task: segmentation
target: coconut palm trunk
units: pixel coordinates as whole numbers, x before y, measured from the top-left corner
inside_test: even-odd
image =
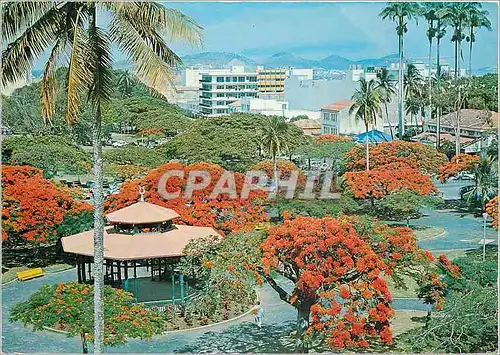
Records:
[[[366,171],[368,171],[370,170],[369,165],[369,139],[368,135],[369,129],[368,124],[369,123],[365,122],[366,140]]]
[[[384,102],[384,107],[387,120],[387,121],[389,125],[391,135],[391,139],[394,139],[394,134],[392,125],[390,121],[388,111],[388,107],[387,102]]]
[[[404,125],[404,80],[403,57],[403,35],[401,32],[398,36],[399,43],[398,46],[399,61],[398,76],[398,131],[399,139],[402,139],[405,130]]]
[[[104,279],[103,273],[104,257],[104,225],[103,208],[104,204],[102,158],[102,139],[101,116],[100,104],[95,113],[92,136],[93,136],[93,169],[95,185],[93,186],[94,192],[94,324],[94,353],[102,353],[102,347],[104,336],[104,324],[103,301]]]
[[[429,40],[429,44],[428,63],[428,114],[427,121],[431,120],[432,110],[432,77],[431,73],[432,61],[432,36]],[[422,131],[424,130],[422,126]]]
[[[436,47],[436,77],[437,87],[439,90],[440,86],[441,77],[440,56],[440,41],[441,37],[438,33]],[[441,108],[437,106],[436,113],[436,149],[439,149],[440,145],[440,140],[441,118]],[[440,28],[439,23],[438,24],[438,28]]]
[[[279,188],[278,187],[278,180],[277,165],[276,150],[273,150],[272,157],[273,155],[273,184],[275,189]]]

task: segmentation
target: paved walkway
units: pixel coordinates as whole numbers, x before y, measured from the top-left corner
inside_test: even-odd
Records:
[[[107,352],[133,353],[222,352],[279,352],[283,353],[293,351],[293,345],[287,335],[292,331],[296,313],[293,308],[280,300],[277,295],[268,285],[258,291],[265,310],[264,326],[260,329],[253,324],[253,316],[249,315],[234,322],[208,328],[155,337],[152,341],[131,340],[122,346],[106,349]],[[9,323],[9,310],[12,305],[26,299],[44,284],[51,284],[75,280],[76,276],[75,269],[56,274],[49,274],[42,278],[22,282],[15,282],[3,287],[2,301],[3,351],[10,352],[81,353],[80,338],[69,338],[65,335],[46,331],[32,332],[18,323]],[[412,224],[440,227],[447,231],[446,235],[419,243],[422,247],[432,251],[456,249],[468,249],[476,246],[462,240],[482,238],[482,221],[469,215],[464,216],[450,211],[426,211],[427,215],[417,220],[413,220]],[[424,310],[428,307],[416,299],[395,299],[393,305],[395,309],[409,309]],[[445,197],[454,197],[461,185],[456,184],[452,186],[445,186]],[[497,238],[496,230],[488,229],[488,237]]]

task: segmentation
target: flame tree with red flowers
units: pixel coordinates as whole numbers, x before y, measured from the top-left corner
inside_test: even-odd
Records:
[[[454,156],[450,161],[445,163],[439,167],[438,172],[438,178],[441,182],[445,182],[449,178],[456,175],[461,172],[465,171],[469,171],[473,169],[473,167],[479,163],[481,159],[479,156],[466,154],[460,154]]]
[[[241,198],[245,178],[243,174],[237,173],[226,174],[233,176],[236,189],[235,196],[225,193],[220,194],[214,198],[209,197],[219,181],[226,181],[225,186],[227,187],[227,180],[221,178],[226,171],[217,165],[205,163],[197,163],[188,165],[172,162],[161,166],[149,172],[144,178],[125,182],[121,187],[119,193],[109,196],[105,203],[105,212],[111,212],[137,202],[139,198],[139,187],[143,187],[145,191],[144,197],[145,201],[175,210],[180,216],[180,223],[196,226],[211,226],[225,234],[240,231],[251,231],[256,224],[267,221],[268,217],[264,210],[263,200],[268,195],[260,190],[253,190],[249,192],[248,198]],[[211,177],[208,185],[192,192],[190,197],[184,194],[184,188],[188,182],[191,171],[204,171]],[[183,177],[173,176],[168,179],[163,187],[167,193],[178,193],[178,197],[167,200],[163,199],[158,190],[161,177],[169,171],[180,171]],[[195,183],[203,184],[202,178],[197,177]]]
[[[324,134],[317,136],[314,139],[315,144],[316,143],[329,142],[352,142],[352,139],[348,137],[332,134]]]
[[[428,195],[439,192],[433,184],[430,176],[422,174],[418,169],[399,162],[395,162],[369,171],[360,171],[346,172],[344,175],[346,187],[357,199],[369,199],[374,207],[375,200],[379,200],[392,193],[403,191],[410,191],[421,196]]]
[[[67,218],[78,218],[92,210],[91,206],[85,202],[77,201],[67,189],[57,186],[49,180],[44,178],[42,170],[28,166],[13,166],[3,165],[2,170],[2,198],[3,202],[2,219],[2,241],[10,243],[26,242],[33,243],[46,243],[55,242],[59,236],[57,230]]]
[[[493,198],[486,204],[486,212],[489,216],[493,218],[493,220],[491,224],[493,228],[498,229],[498,207],[499,203],[498,196],[497,196]]]
[[[262,246],[263,276],[279,295],[281,299],[297,309],[296,351],[306,352],[314,339],[325,340],[331,349],[367,348],[370,342],[377,341],[388,344],[392,342],[390,320],[394,313],[391,304],[391,295],[382,276],[389,275],[397,285],[402,286],[401,274],[413,276],[420,283],[436,280],[440,282],[421,292],[427,302],[439,304],[444,294],[444,284],[431,254],[418,248],[414,234],[407,228],[391,228],[383,224],[359,218],[346,217],[338,219],[327,217],[320,219],[305,217],[299,217],[293,220],[287,220],[281,225],[269,228],[267,237]],[[293,283],[295,289],[289,294],[273,277],[273,273],[278,273]],[[458,278],[459,271],[450,264],[444,268]]]
[[[432,147],[424,145],[420,143],[398,140],[374,145],[370,150],[370,169],[380,168],[389,164],[398,163],[411,167],[427,174],[436,173],[440,165],[444,164],[447,160],[446,156]],[[345,157],[346,161],[346,171],[361,171],[366,169],[366,153],[361,145],[357,145],[348,152]]]
[[[278,180],[287,180],[291,178],[292,172],[297,171],[298,173],[298,177],[297,182],[299,186],[304,184],[306,179],[304,174],[293,162],[281,160],[277,160],[276,164],[278,175]],[[274,170],[272,161],[262,161],[252,165],[249,169],[249,171],[263,171],[267,175],[269,179],[273,179]]]

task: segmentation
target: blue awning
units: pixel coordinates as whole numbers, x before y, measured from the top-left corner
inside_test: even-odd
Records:
[[[378,130],[372,130],[367,132],[359,134],[355,136],[355,140],[360,143],[364,143],[368,140],[369,143],[380,143],[392,141],[392,140],[391,136],[385,133]]]

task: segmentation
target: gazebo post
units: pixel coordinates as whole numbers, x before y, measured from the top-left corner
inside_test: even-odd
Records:
[[[81,273],[82,271],[82,278],[84,283],[86,282],[85,267],[85,261],[83,261],[82,264]]]
[[[121,287],[121,280],[122,282],[121,273],[121,261],[116,261],[117,267],[117,272],[118,282]]]
[[[154,281],[156,280],[154,280],[154,276],[153,265],[154,259],[149,259],[151,263],[151,280]]]
[[[176,273],[172,272],[171,280],[172,284],[172,300],[174,304],[175,302],[175,274]]]
[[[89,281],[93,280],[92,279],[91,261],[89,257],[87,257],[88,265],[88,273]]]
[[[184,300],[184,275],[181,273],[179,277],[180,281],[180,296],[182,303]]]
[[[124,278],[127,279],[128,279],[128,261],[124,261],[123,264],[124,262]]]
[[[77,273],[78,283],[81,283],[82,282],[81,271],[80,256],[77,256],[76,260],[77,264]]]
[[[137,263],[135,259],[133,262],[134,274],[134,278],[137,278]]]

